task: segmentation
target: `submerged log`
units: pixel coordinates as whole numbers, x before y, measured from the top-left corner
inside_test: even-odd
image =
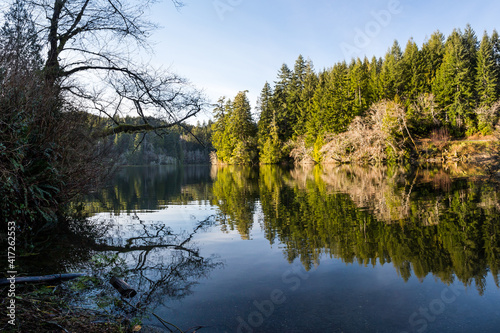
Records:
[[[134,297],[137,293],[138,292],[131,287],[131,286],[121,279],[120,279],[116,277],[112,277],[110,280],[110,284],[124,297],[126,298],[130,298]]]
[[[0,286],[9,284],[14,283],[43,283],[56,282],[74,279],[78,277],[86,275],[82,273],[69,273],[67,274],[56,274],[40,276],[26,276],[20,277],[4,278],[0,279]]]

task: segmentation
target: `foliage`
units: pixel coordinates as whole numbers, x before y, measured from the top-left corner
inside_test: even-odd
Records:
[[[224,98],[220,99],[218,106],[214,109],[215,121],[212,126],[212,144],[216,151],[218,162],[228,164],[246,164],[254,162],[257,157],[257,142],[256,135],[258,129],[252,118],[250,104],[246,96],[246,92],[239,92],[233,101],[229,100],[226,103]]]
[[[480,43],[469,24],[464,30],[455,29],[447,38],[438,30],[420,47],[410,38],[403,52],[397,41],[389,48],[384,58],[360,59],[339,62],[330,68],[315,73],[311,62],[299,56],[292,71],[285,63],[278,72],[278,79],[272,87],[267,82],[260,96],[260,113],[258,138],[261,162],[270,163],[286,160],[288,156],[284,149],[291,146],[290,153],[295,162],[320,160],[316,143],[319,136],[328,136],[322,151],[330,156],[322,161],[353,161],[366,159],[359,156],[351,159],[344,156],[355,150],[359,152],[360,146],[348,132],[352,134],[355,128],[361,129],[371,122],[371,110],[384,103],[394,103],[398,105],[396,114],[389,112],[385,114],[385,132],[371,131],[370,135],[384,135],[377,139],[370,137],[369,142],[384,142],[385,156],[376,160],[396,160],[407,159],[411,150],[416,150],[414,138],[429,136],[432,131],[446,127],[455,139],[479,132],[486,135],[494,133],[498,121],[496,104],[500,95],[500,40],[496,31],[489,36],[486,32]],[[274,162],[267,151],[274,151],[281,148],[280,158]],[[335,136],[346,138],[347,142],[332,144]],[[379,151],[377,146],[365,156],[370,156]],[[278,140],[271,138],[278,132]],[[327,149],[334,149],[327,154]]]
[[[20,234],[32,235],[44,229],[66,223],[65,215],[70,201],[100,185],[114,167],[108,135],[114,136],[115,145],[130,151],[132,144],[144,141],[139,137],[127,138],[117,134],[157,131],[175,126],[182,126],[184,136],[193,129],[182,122],[200,111],[204,106],[204,97],[183,78],[146,67],[136,67],[130,58],[136,54],[132,44],[144,48],[148,34],[154,26],[143,17],[149,1],[139,3],[124,1],[55,1],[51,3],[41,0],[29,1],[13,0],[3,16],[0,39],[0,194],[4,199],[0,205],[0,222],[16,221]],[[122,113],[135,109],[139,123],[126,124]],[[189,154],[189,148],[182,160],[196,160],[202,153]],[[87,111],[97,111],[107,119],[90,115]],[[140,149],[149,154],[150,144]],[[185,146],[191,145],[190,139],[184,138]],[[22,237],[28,243],[30,237]]]
[[[212,149],[211,144],[211,122],[205,123],[194,125],[173,126],[167,130],[156,131],[152,133],[119,133],[114,135],[112,147],[115,157],[116,163],[120,165],[154,165],[177,164],[194,164],[209,163],[209,154]],[[119,120],[124,124],[139,124],[143,121],[137,117],[127,117],[123,120]],[[149,118],[150,123],[158,120]]]
[[[38,46],[31,43],[30,36],[26,36],[27,40],[25,45],[24,35],[32,33],[34,28],[30,26],[29,13],[25,7],[16,2],[7,16],[7,22],[2,29],[0,55],[0,122],[2,130],[0,134],[0,194],[3,199],[1,204],[2,222],[15,221],[19,231],[27,236],[49,226],[54,226],[65,212],[66,204],[80,194],[93,188],[98,185],[107,172],[103,167],[107,150],[105,141],[94,138],[90,135],[91,128],[85,113],[76,112],[72,106],[57,97],[57,89],[47,86],[40,68]],[[29,242],[29,237],[25,237],[25,241]]]

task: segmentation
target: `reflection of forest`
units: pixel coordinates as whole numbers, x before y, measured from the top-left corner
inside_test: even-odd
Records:
[[[430,273],[449,283],[455,276],[465,283],[475,282],[481,291],[484,287],[485,276],[491,270],[497,284],[500,264],[500,206],[498,188],[486,181],[452,177],[464,170],[425,169],[410,172],[401,168],[366,168],[350,166],[314,166],[289,170],[274,166],[255,168],[239,166],[219,167],[195,167],[179,168],[166,166],[143,168],[125,168],[118,173],[114,185],[95,195],[89,202],[89,211],[115,211],[156,210],[167,204],[208,203],[218,208],[215,219],[223,230],[237,230],[243,239],[249,239],[252,227],[257,219],[269,242],[282,242],[288,261],[299,259],[307,269],[318,264],[322,256],[338,257],[347,263],[377,264],[392,263],[405,281],[413,274],[421,280]]]
[[[285,245],[285,252],[289,262],[299,257],[306,269],[318,264],[322,255],[340,258],[346,263],[382,264],[391,262],[405,281],[413,274],[421,280],[431,272],[445,282],[452,282],[455,274],[462,282],[469,284],[474,280],[479,290],[484,290],[486,274],[491,270],[497,284],[500,264],[500,222],[498,194],[496,188],[487,183],[468,179],[454,179],[446,172],[440,169],[429,169],[408,173],[396,168],[323,167],[317,166],[307,169],[296,169],[288,171],[272,166],[261,166],[258,177],[255,169],[229,167],[218,170],[214,184],[214,203],[218,204],[225,224],[236,228],[244,238],[248,238],[255,210],[255,199],[260,198],[262,213],[259,220],[268,240],[272,243],[278,240]]]
[[[184,204],[194,201],[210,200],[211,187],[210,166],[189,166],[181,167],[168,165],[166,166],[138,167],[126,167],[119,170],[116,174],[111,184],[88,198],[86,202],[86,211],[91,214],[102,212],[112,212],[117,215],[124,211],[129,212],[140,210],[156,210],[171,203]]]
[[[231,230],[237,229],[243,239],[249,239],[250,230],[253,224],[253,216],[255,212],[255,204],[258,199],[258,174],[256,169],[246,166],[238,166],[224,167],[212,166],[211,176],[215,178],[213,189],[213,197],[212,204],[218,207],[217,221],[222,227],[223,231],[227,230],[228,226]]]

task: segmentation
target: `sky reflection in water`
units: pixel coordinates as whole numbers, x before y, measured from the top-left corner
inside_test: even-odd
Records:
[[[159,287],[150,305],[159,315],[184,329],[199,325],[207,326],[200,331],[218,332],[496,332],[500,321],[498,278],[500,258],[500,221],[497,189],[486,181],[452,177],[457,170],[427,169],[409,172],[398,168],[315,167],[289,170],[266,166],[259,168],[232,167],[219,169],[201,166],[181,168],[167,167],[125,168],[117,175],[112,186],[89,201],[88,209],[96,213],[95,219],[112,219],[122,226],[111,230],[106,242],[128,244],[126,240],[137,235],[138,225],[165,225],[171,234],[184,236],[176,238],[195,252],[181,254],[191,261],[193,253],[206,260],[188,267],[200,270],[187,277],[184,284],[171,281],[169,286],[182,289],[178,294]],[[155,262],[183,250],[155,248],[148,259],[151,269],[144,275],[149,278],[162,276],[154,273]],[[128,266],[141,259],[130,251],[126,253]],[[200,227],[202,220],[210,221]]]

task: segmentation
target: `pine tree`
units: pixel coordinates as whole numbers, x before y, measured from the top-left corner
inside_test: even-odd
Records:
[[[441,32],[437,31],[432,34],[429,40],[423,44],[421,52],[422,56],[424,76],[425,83],[424,84],[423,91],[430,92],[432,88],[433,83],[435,79],[437,71],[441,65],[443,58],[445,50],[444,43],[445,37]]]
[[[349,67],[349,87],[351,99],[353,100],[352,109],[355,115],[360,115],[367,109],[369,105],[368,100],[368,86],[369,82],[368,71],[368,62],[366,58],[363,62],[359,58],[352,61]]]
[[[498,32],[494,30],[491,37],[491,42],[493,50],[494,57],[495,63],[495,70],[497,73],[497,82],[499,82],[500,83],[500,38]],[[500,84],[497,87],[497,95],[500,96]]]
[[[268,127],[268,135],[266,135],[260,151],[260,162],[264,164],[275,164],[280,162],[282,158],[283,151],[282,150],[282,144],[278,136],[278,128],[274,117]]]
[[[498,76],[493,46],[489,37],[485,31],[482,39],[477,56],[477,65],[476,84],[477,82],[476,90],[478,99],[479,107],[489,108],[498,98]]]
[[[274,119],[274,112],[272,100],[272,89],[269,83],[267,81],[262,89],[257,104],[257,108],[259,112],[259,119],[257,124],[258,132],[259,148],[261,148],[266,140],[269,134],[268,129],[272,120]]]
[[[231,155],[229,162],[231,164],[245,164],[252,163],[258,155],[257,152],[257,139],[256,141],[257,128],[252,118],[251,111],[251,106],[246,95],[247,91],[244,91],[237,94],[232,105],[232,109],[227,121],[225,132],[225,135]]]
[[[294,70],[291,77],[290,87],[287,98],[287,104],[289,107],[289,115],[288,119],[291,124],[291,137],[295,137],[303,132],[303,121],[301,118],[302,112],[301,114],[302,94],[305,86],[305,82],[307,75],[307,64],[305,60],[301,54],[297,59],[294,66]]]
[[[402,52],[398,42],[394,41],[393,45],[387,52],[383,63],[380,77],[381,83],[382,93],[382,97],[388,99],[393,99],[396,95],[400,95],[403,91],[406,83],[406,79],[401,60],[402,60]]]
[[[280,141],[285,142],[292,136],[293,130],[291,119],[290,105],[288,104],[292,78],[292,72],[286,64],[283,64],[278,73],[278,82],[276,80],[273,95],[273,108],[275,111],[275,117],[278,128],[278,132]]]
[[[231,154],[232,148],[228,138],[227,137],[227,121],[230,116],[232,109],[232,104],[230,100],[226,101],[225,97],[221,97],[218,102],[214,110],[214,121],[212,125],[212,146],[216,149],[217,157],[221,162],[225,163],[229,162]]]
[[[368,83],[368,96],[369,101],[368,106],[375,102],[380,100],[382,97],[382,92],[380,76],[382,65],[382,59],[378,57],[378,59],[374,56],[369,64]]]
[[[421,52],[419,51],[418,47],[414,41],[411,38],[408,42],[403,55],[402,61],[406,78],[404,94],[403,94],[407,99],[407,105],[409,105],[415,101],[419,95],[423,93],[425,85],[424,66]]]
[[[349,87],[348,67],[346,62],[338,63],[330,70],[320,73],[318,86],[313,99],[314,103],[314,111],[307,126],[309,139],[325,133],[339,133],[345,131],[350,122],[355,115],[353,110],[354,100],[353,95],[350,94]]]
[[[318,82],[318,75],[315,73],[313,64],[311,60],[308,60],[306,66],[304,84],[304,88],[301,95],[301,104],[300,108],[301,110],[299,122],[301,123],[301,130],[298,134],[300,135],[305,133],[305,125],[313,109],[313,101],[314,93],[316,89]]]
[[[470,55],[470,51],[465,40],[471,36],[464,38],[459,31],[454,30],[445,43],[445,52],[442,64],[437,73],[433,88],[437,103],[445,111],[446,119],[457,132],[457,134],[462,133],[467,128],[473,131],[475,118],[473,111],[475,104],[475,68],[472,67],[473,60]]]

